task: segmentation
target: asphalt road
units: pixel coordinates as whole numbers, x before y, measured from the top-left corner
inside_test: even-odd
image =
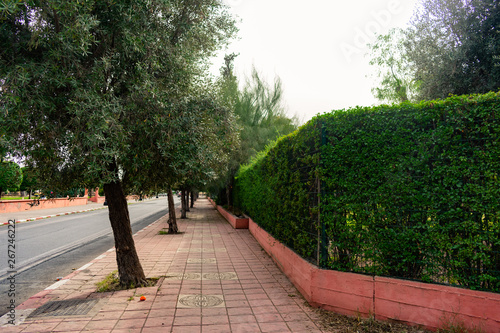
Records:
[[[14,285],[15,293],[15,302],[17,306],[30,297],[54,283],[57,277],[64,277],[114,246],[114,242],[107,209],[57,217],[15,225],[15,268],[17,272]],[[129,205],[129,211],[133,232],[140,230],[168,213],[166,196],[160,198],[136,203]],[[8,293],[11,286],[8,279],[9,251],[9,232],[7,226],[2,226],[0,230],[0,283],[0,316],[7,312],[7,305],[11,298]],[[12,256],[12,246],[10,254]]]

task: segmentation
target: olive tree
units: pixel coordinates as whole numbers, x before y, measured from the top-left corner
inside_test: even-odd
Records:
[[[496,91],[500,88],[500,66],[497,65],[500,52],[500,35],[498,28],[500,21],[500,2],[492,0],[422,0],[411,21],[410,26],[406,31],[405,43],[407,57],[413,63],[414,79],[420,82],[419,99],[426,99],[445,98],[452,94],[458,95]]]
[[[410,61],[404,45],[405,35],[403,29],[392,29],[385,35],[379,35],[374,43],[369,45],[370,49],[369,57],[370,59],[369,64],[376,67],[376,72],[375,76],[379,79],[378,85],[371,90],[373,94],[378,100],[398,103],[415,100],[418,89],[419,81],[414,78],[413,74],[413,65]]]
[[[171,107],[191,94],[192,86],[203,77],[206,59],[237,32],[233,20],[220,0],[146,0],[100,1],[57,0],[41,1],[15,1],[0,8],[0,92],[3,123],[13,137],[15,152],[25,160],[27,165],[35,168],[45,182],[64,188],[90,186],[102,183],[108,204],[110,222],[113,229],[120,282],[125,285],[145,283],[145,276],[134,245],[123,184],[150,168],[150,150],[168,139],[160,135],[164,122],[168,122]]]

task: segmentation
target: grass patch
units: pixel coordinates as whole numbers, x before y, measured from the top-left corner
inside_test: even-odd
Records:
[[[133,289],[139,287],[150,287],[155,286],[159,278],[155,277],[156,278],[146,278],[147,283],[145,285],[137,286],[133,284],[126,286],[120,284],[119,276],[117,271],[114,271],[108,275],[101,281],[96,283],[97,288],[96,292],[106,292],[122,290]]]

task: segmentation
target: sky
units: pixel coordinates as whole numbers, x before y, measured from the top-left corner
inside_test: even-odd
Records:
[[[368,106],[380,104],[372,95],[371,90],[377,83],[373,77],[374,69],[369,63],[367,44],[375,42],[376,34],[386,34],[390,28],[398,27],[405,28],[410,20],[417,0],[308,0],[223,0],[230,8],[230,12],[238,17],[239,38],[234,41],[213,60],[214,73],[218,73],[218,69],[222,66],[224,54],[235,53],[239,54],[235,61],[235,73],[242,82],[250,73],[253,65],[270,84],[277,75],[282,79],[287,109],[290,116],[297,115],[303,124],[316,115],[336,110],[358,106]]]

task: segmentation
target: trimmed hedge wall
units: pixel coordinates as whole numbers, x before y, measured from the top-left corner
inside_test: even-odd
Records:
[[[280,139],[265,151],[259,154],[251,164],[240,168],[236,178],[234,197],[235,206],[239,207],[271,235],[293,249],[304,258],[311,258],[315,256],[315,245],[317,241],[317,227],[310,222],[318,213],[314,200],[318,200],[314,193],[319,175],[320,147],[318,139],[320,136],[321,130],[315,122],[310,122],[297,131]]]
[[[463,286],[472,289],[481,289],[500,292],[500,94],[492,93],[484,95],[452,97],[446,100],[370,108],[357,108],[318,116],[294,133],[281,139],[249,165],[242,167],[238,174],[235,189],[235,203],[257,223],[276,238],[302,256],[326,268]]]

